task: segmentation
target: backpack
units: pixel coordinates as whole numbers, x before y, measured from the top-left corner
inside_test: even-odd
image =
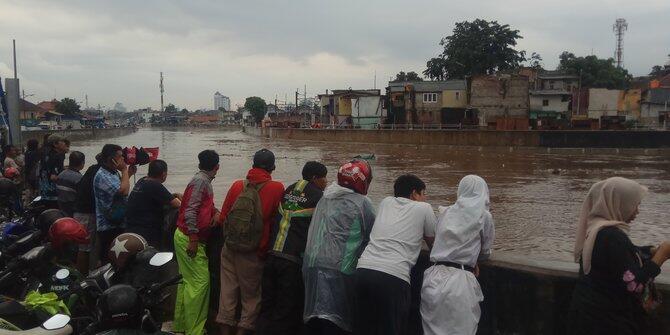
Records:
[[[263,183],[255,185],[245,180],[243,189],[238,197],[227,216],[223,231],[225,238],[225,246],[233,251],[244,252],[251,252],[256,250],[259,246],[263,230],[263,217],[260,200],[259,192],[266,183]]]

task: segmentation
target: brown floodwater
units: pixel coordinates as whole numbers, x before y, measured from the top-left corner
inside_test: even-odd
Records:
[[[330,181],[336,178],[335,171],[340,164],[359,154],[375,154],[375,159],[371,161],[374,176],[369,195],[375,205],[392,193],[393,180],[403,173],[412,173],[423,179],[427,185],[428,201],[435,207],[453,203],[459,179],[468,174],[477,174],[483,177],[489,185],[491,196],[491,209],[496,225],[495,250],[525,254],[534,259],[571,261],[575,226],[580,205],[593,182],[612,176],[620,176],[633,179],[648,187],[650,192],[641,205],[640,214],[634,223],[631,232],[633,240],[640,244],[655,244],[670,238],[670,225],[667,214],[667,206],[670,202],[670,155],[582,154],[549,153],[532,149],[510,152],[509,148],[432,147],[290,141],[261,139],[235,130],[193,129],[155,129],[147,128],[119,138],[73,142],[71,149],[85,152],[89,164],[104,143],[114,143],[124,146],[160,147],[160,157],[169,164],[169,176],[165,185],[173,192],[182,192],[190,179],[197,170],[197,152],[206,149],[216,150],[221,156],[221,168],[213,184],[216,204],[219,208],[228,189],[234,180],[244,177],[251,164],[251,158],[256,150],[266,147],[274,152],[277,158],[276,167],[272,177],[288,185],[298,179],[303,165],[308,160],[322,161],[328,168]],[[138,177],[147,174],[145,165],[138,170]],[[560,174],[552,173],[559,168]]]

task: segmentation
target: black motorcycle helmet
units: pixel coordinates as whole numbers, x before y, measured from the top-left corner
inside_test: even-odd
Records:
[[[63,218],[67,216],[64,212],[58,209],[49,209],[42,212],[37,218],[36,225],[39,230],[45,235],[48,233],[53,223],[57,220]]]
[[[143,312],[143,308],[141,300],[136,289],[129,285],[121,284],[115,285],[104,291],[98,300],[96,306],[96,310],[100,324],[103,329],[116,329],[121,328],[136,329],[141,323]]]

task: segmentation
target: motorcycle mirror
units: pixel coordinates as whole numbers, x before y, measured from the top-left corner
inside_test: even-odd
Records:
[[[15,242],[16,243],[24,243],[28,241],[32,238],[33,238],[33,234],[28,234],[26,235]]]
[[[24,260],[28,260],[28,261],[36,259],[42,256],[45,252],[46,247],[44,246],[37,246],[39,247],[35,247],[21,256],[19,257]]]
[[[150,265],[158,267],[164,265],[173,259],[173,253],[171,252],[160,252],[156,254],[150,259],[149,263]]]
[[[63,280],[69,277],[70,273],[71,272],[67,269],[61,269],[56,272],[55,277],[59,280]]]
[[[69,323],[71,319],[68,315],[61,314],[57,314],[46,320],[42,325],[42,327],[47,330],[54,330],[59,329],[64,327]]]

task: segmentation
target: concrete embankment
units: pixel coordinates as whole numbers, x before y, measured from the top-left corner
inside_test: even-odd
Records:
[[[22,143],[24,144],[31,139],[36,139],[41,143],[45,135],[50,134],[57,134],[76,141],[81,140],[85,140],[101,138],[111,138],[126,135],[134,132],[138,129],[131,127],[124,127],[122,128],[86,129],[60,130],[47,130],[25,131],[21,132]]]
[[[419,129],[403,130],[324,129],[265,128],[244,127],[244,131],[252,135],[281,139],[317,141],[336,143],[347,142],[405,145],[471,146],[478,147],[508,147],[513,150],[519,148],[544,148],[549,151],[555,150],[578,149],[586,153],[593,148],[602,153],[602,149],[610,150],[614,153],[622,153],[629,149],[636,153],[651,154],[665,152],[670,154],[670,131],[499,131],[477,130],[423,130]]]
[[[528,256],[501,252],[495,253],[492,259],[482,264],[479,280],[485,297],[482,307],[482,315],[478,334],[566,334],[566,327],[568,323],[568,313],[573,291],[578,275],[578,265],[570,262],[532,260]],[[655,281],[664,302],[650,317],[650,329],[644,334],[655,335],[668,334],[670,327],[670,272],[668,267],[664,267],[663,272]]]

